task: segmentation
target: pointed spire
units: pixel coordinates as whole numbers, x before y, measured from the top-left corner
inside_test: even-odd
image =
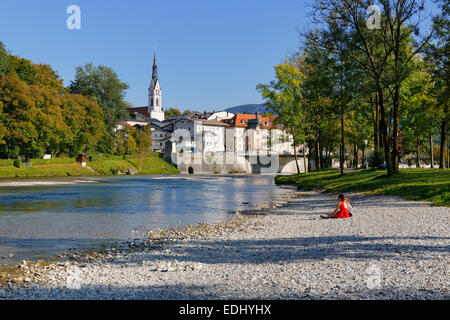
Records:
[[[152,75],[152,81],[154,84],[155,85],[158,80],[157,64],[156,55],[156,49],[155,47],[154,54],[153,68]]]

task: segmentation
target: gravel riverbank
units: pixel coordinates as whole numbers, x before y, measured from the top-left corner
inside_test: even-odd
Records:
[[[239,214],[232,220],[214,225],[198,225],[148,233],[148,241],[128,244],[93,255],[73,257],[68,261],[49,265],[20,265],[25,271],[20,285],[10,282],[8,286],[0,287],[0,299],[449,299],[450,223],[450,207],[432,207],[429,203],[409,201],[397,197],[356,194],[349,195],[355,210],[353,218],[323,220],[318,217],[333,210],[336,204],[336,195],[316,192],[297,192],[293,199],[281,206],[277,204],[257,214]]]

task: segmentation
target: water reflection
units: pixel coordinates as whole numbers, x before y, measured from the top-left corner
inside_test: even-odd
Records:
[[[147,176],[137,177],[115,177],[90,179],[88,183],[67,184],[54,186],[42,185],[36,186],[0,187],[0,259],[13,252],[15,260],[52,254],[74,247],[98,245],[110,241],[125,240],[134,237],[129,233],[137,227],[145,226],[148,230],[167,226],[194,224],[199,222],[212,223],[222,221],[233,211],[279,197],[287,190],[274,186],[273,177],[262,176],[240,177],[224,177],[198,176],[194,177],[178,176],[161,177]],[[0,263],[9,261],[5,258]]]

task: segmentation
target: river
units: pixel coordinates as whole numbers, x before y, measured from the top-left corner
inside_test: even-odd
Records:
[[[0,264],[10,264],[26,259],[34,260],[50,258],[56,254],[72,249],[94,248],[120,241],[135,239],[141,230],[146,230],[191,224],[220,222],[228,218],[236,211],[247,209],[281,198],[293,189],[275,186],[273,176],[254,176],[136,176],[45,179],[9,182],[0,181]]]

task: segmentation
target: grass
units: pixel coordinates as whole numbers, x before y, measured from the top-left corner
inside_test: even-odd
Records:
[[[138,169],[140,174],[150,174],[148,175],[157,174],[178,174],[181,172],[170,164],[159,157],[150,157],[152,158],[136,159],[131,159],[126,161],[132,164]]]
[[[147,174],[151,175],[162,174],[175,174],[180,173],[177,169],[162,159],[155,153],[150,153],[139,158],[135,155],[132,159],[121,159],[124,157],[112,157],[112,159],[105,159],[88,162],[88,166],[95,170],[93,171],[87,168],[83,167],[72,158],[66,158],[38,161],[32,160],[33,166],[22,166],[19,168],[14,167],[12,164],[8,166],[0,166],[0,179],[16,178],[41,177],[82,176],[109,175],[114,175],[120,173],[125,174],[129,169],[135,173],[140,174]]]
[[[123,175],[130,169],[136,171],[140,174],[176,174],[180,172],[177,169],[159,157],[153,156],[145,157],[132,159],[118,160],[105,160],[88,162],[88,165],[101,175],[109,175],[116,174],[120,171]]]
[[[450,207],[450,169],[400,169],[400,174],[390,177],[386,177],[386,171],[377,170],[375,169],[348,171],[342,177],[337,169],[329,169],[313,171],[305,174],[286,176],[279,176],[275,179],[277,184],[296,184],[299,189],[308,190],[319,187],[327,191],[334,192],[365,192],[369,194],[379,194],[400,196],[412,200],[430,201],[434,205]]]
[[[56,164],[25,166],[18,168],[11,166],[0,167],[0,178],[32,177],[46,177],[69,176],[84,176],[95,175],[95,173],[88,169],[83,167],[79,164],[75,163],[58,163]]]

